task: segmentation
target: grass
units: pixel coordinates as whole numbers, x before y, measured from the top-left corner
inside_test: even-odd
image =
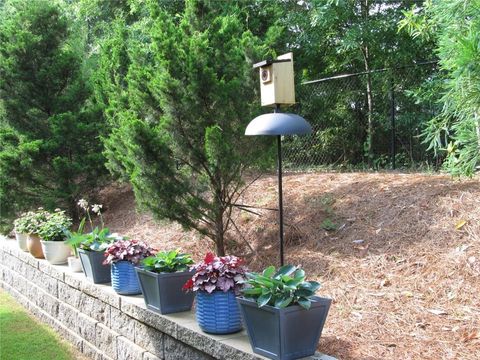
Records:
[[[33,359],[38,360],[70,360],[79,358],[70,344],[63,340],[51,329],[47,326],[39,322],[30,316],[23,307],[18,304],[10,295],[3,291],[0,291],[0,359],[5,360],[29,360]]]

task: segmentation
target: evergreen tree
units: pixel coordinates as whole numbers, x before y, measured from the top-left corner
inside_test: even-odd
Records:
[[[113,131],[106,141],[108,165],[112,171],[129,179],[133,186],[138,204],[149,210],[157,217],[176,221],[188,229],[195,229],[215,242],[217,254],[225,254],[225,234],[232,225],[231,214],[244,185],[242,176],[248,167],[271,158],[262,143],[243,135],[247,124],[258,112],[257,75],[251,68],[253,62],[266,56],[266,49],[259,45],[259,39],[244,27],[238,16],[239,8],[235,5],[205,1],[187,1],[185,10],[176,17],[152,3],[150,17],[127,29],[120,19],[113,29],[113,34],[102,46],[103,50],[96,78],[98,100],[103,103]]]
[[[2,226],[7,225],[10,218],[23,208],[40,205],[48,207],[62,206],[72,208],[79,195],[92,187],[104,174],[102,147],[99,139],[104,123],[100,108],[92,100],[91,92],[85,78],[81,52],[78,45],[81,40],[70,31],[69,21],[57,3],[44,0],[7,1],[0,10],[0,98],[3,109],[0,113],[0,197]]]

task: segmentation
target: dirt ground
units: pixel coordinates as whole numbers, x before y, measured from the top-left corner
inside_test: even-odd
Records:
[[[310,278],[323,283],[318,295],[331,297],[333,301],[318,350],[341,359],[480,359],[480,179],[458,181],[444,175],[385,173],[306,173],[285,175],[284,180],[286,263],[302,264]],[[150,242],[160,249],[180,248],[193,254],[198,261],[212,245],[208,240],[168,222],[155,222],[149,215],[136,213],[133,192],[126,185],[113,185],[101,191],[100,198],[104,205],[106,223],[114,231]],[[270,264],[278,264],[277,212],[271,210],[251,209],[258,214],[240,212],[234,215],[239,231],[232,231],[227,249],[231,253],[243,255],[254,271]],[[261,178],[251,186],[242,199],[243,204],[263,208],[276,208],[276,176],[269,175]]]

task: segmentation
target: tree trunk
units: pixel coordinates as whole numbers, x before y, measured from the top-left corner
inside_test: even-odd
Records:
[[[477,146],[479,153],[480,151],[480,117],[479,117],[477,112],[476,111],[474,115],[475,119],[475,123],[477,139]]]
[[[214,201],[215,207],[215,234],[216,254],[219,256],[225,256],[224,236],[225,232],[224,223],[224,219],[225,209],[222,196],[222,190],[217,187],[215,191],[215,197]],[[217,175],[217,185],[221,184],[220,176]]]
[[[367,106],[368,110],[367,119],[367,129],[366,148],[367,160],[370,167],[372,166],[373,154],[373,103],[372,84],[370,70],[370,57],[368,44],[364,42],[361,49],[364,61],[364,69],[366,73],[367,81]],[[361,1],[362,16],[365,24],[367,24],[369,15],[369,0]]]

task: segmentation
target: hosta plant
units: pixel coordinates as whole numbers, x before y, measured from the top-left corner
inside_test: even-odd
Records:
[[[173,251],[158,252],[155,256],[151,256],[146,258],[142,261],[143,266],[145,270],[157,273],[168,273],[188,271],[189,267],[193,262],[191,255],[187,254],[183,254],[178,251],[180,250],[171,250]]]
[[[299,267],[291,265],[284,265],[277,272],[274,266],[269,266],[261,273],[247,273],[246,287],[242,291],[245,298],[256,301],[259,307],[267,305],[273,306],[279,308],[284,308],[290,305],[299,305],[308,310],[311,305],[311,298],[320,287],[320,283],[313,281],[305,281],[305,272]]]
[[[246,268],[241,259],[235,256],[228,256],[218,257],[211,253],[207,253],[204,260],[192,266],[191,269],[195,269],[195,273],[192,278],[187,281],[183,287],[184,290],[189,291],[195,291],[202,290],[211,293],[216,290],[219,290],[225,292],[232,290],[238,295],[246,279]]]
[[[105,265],[114,263],[120,261],[128,261],[135,265],[145,258],[153,255],[157,251],[144,242],[136,240],[119,240],[109,245],[105,252],[105,256],[106,258],[103,263]]]
[[[59,209],[57,209],[52,213],[47,212],[44,219],[38,227],[37,234],[45,241],[63,241],[67,236],[69,227],[72,225],[72,220],[64,213],[66,212]]]

